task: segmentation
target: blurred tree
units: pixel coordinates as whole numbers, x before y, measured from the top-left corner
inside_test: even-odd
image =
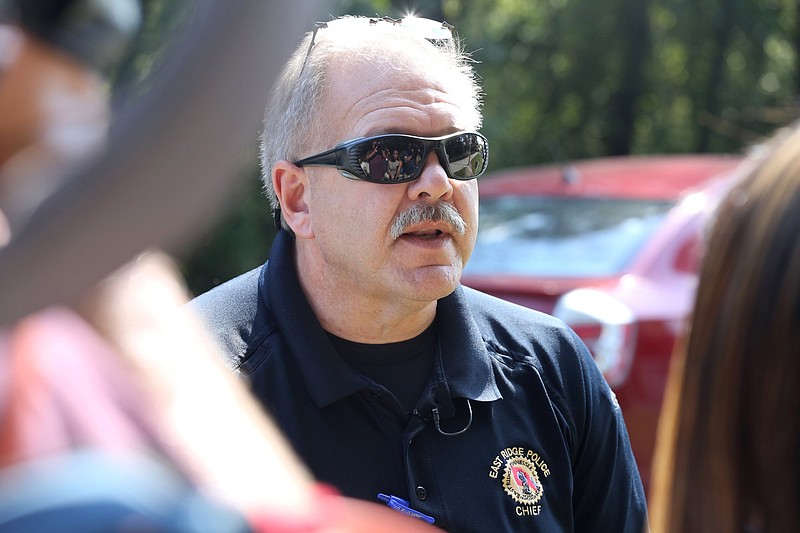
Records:
[[[130,53],[117,65],[116,70],[111,76],[114,86],[125,91],[124,98],[134,98],[148,89],[152,80],[151,76],[173,39],[180,35],[182,26],[186,23],[194,5],[187,0],[140,0],[142,9],[143,23],[135,42],[130,48]]]
[[[558,154],[571,158],[640,153],[735,151],[796,116],[795,99],[797,88],[797,4],[790,0],[619,0],[554,0],[533,3],[511,0],[446,0],[444,15],[462,31],[475,54],[486,92],[486,133],[492,143],[492,168],[546,162]]]
[[[388,0],[339,0],[333,3],[332,14],[387,15],[397,17],[409,12],[453,23],[473,56],[485,91],[483,131],[491,141],[490,170],[567,159],[629,154],[693,152],[736,152],[798,116],[797,94],[800,83],[800,14],[797,0],[541,0],[447,0],[424,2]],[[258,194],[257,163],[248,166],[249,190],[220,226],[183,259],[191,290],[197,293],[263,262],[273,235],[266,200]],[[155,6],[164,0],[147,0]]]

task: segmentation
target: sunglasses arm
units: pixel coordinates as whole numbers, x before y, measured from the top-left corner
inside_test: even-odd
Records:
[[[363,180],[347,170],[347,160],[349,150],[341,146],[310,156],[293,163],[299,167],[310,166],[327,166],[336,167],[339,171],[341,175],[349,179],[358,180]]]
[[[338,160],[337,162],[339,148],[334,148],[297,161],[293,163],[299,167],[308,166],[315,166],[319,165],[324,166],[337,166]]]

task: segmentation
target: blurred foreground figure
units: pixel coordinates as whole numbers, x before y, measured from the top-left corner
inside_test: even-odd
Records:
[[[800,423],[800,259],[800,129],[795,126],[777,135],[763,152],[752,158],[743,178],[720,206],[709,239],[688,343],[672,369],[659,434],[659,446],[656,457],[651,520],[654,532],[696,533],[703,532],[786,532],[800,529]]]
[[[222,366],[211,344],[182,308],[188,297],[169,258],[149,252],[98,285],[73,309],[52,306],[0,329],[0,530],[18,533],[48,531],[288,532],[293,531],[347,532],[368,531],[418,531],[423,525],[382,507],[345,500],[328,487],[317,485],[243,387]],[[102,147],[110,119],[103,70],[117,56],[138,24],[138,6],[134,1],[0,0],[0,225],[3,243],[14,239],[16,222],[45,198],[67,166],[78,163]]]

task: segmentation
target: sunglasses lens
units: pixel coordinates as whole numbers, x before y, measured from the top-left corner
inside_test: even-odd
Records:
[[[466,180],[478,177],[485,169],[487,162],[486,156],[488,152],[485,139],[477,134],[469,133],[457,135],[445,140],[444,147],[450,169],[449,170],[453,178]]]
[[[426,154],[425,146],[437,141],[416,139],[405,136],[388,135],[361,142],[350,149],[350,165],[352,170],[357,171],[359,178],[378,183],[404,182],[416,179],[425,162],[424,158]],[[446,157],[450,177],[462,180],[472,179],[482,174],[486,167],[488,150],[485,139],[476,133],[463,133],[444,139],[441,143]]]
[[[355,156],[357,160],[351,162],[351,167],[361,170],[360,177],[372,182],[385,183],[409,181],[415,178],[423,155],[423,146],[422,142],[398,136],[386,136],[363,142],[351,148],[351,159]]]

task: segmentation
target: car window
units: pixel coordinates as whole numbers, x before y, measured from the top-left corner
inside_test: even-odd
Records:
[[[499,196],[481,198],[479,229],[475,250],[465,269],[464,275],[488,275],[497,274],[560,277],[589,277],[613,275],[621,271],[658,227],[674,203],[664,201],[573,197]]]

